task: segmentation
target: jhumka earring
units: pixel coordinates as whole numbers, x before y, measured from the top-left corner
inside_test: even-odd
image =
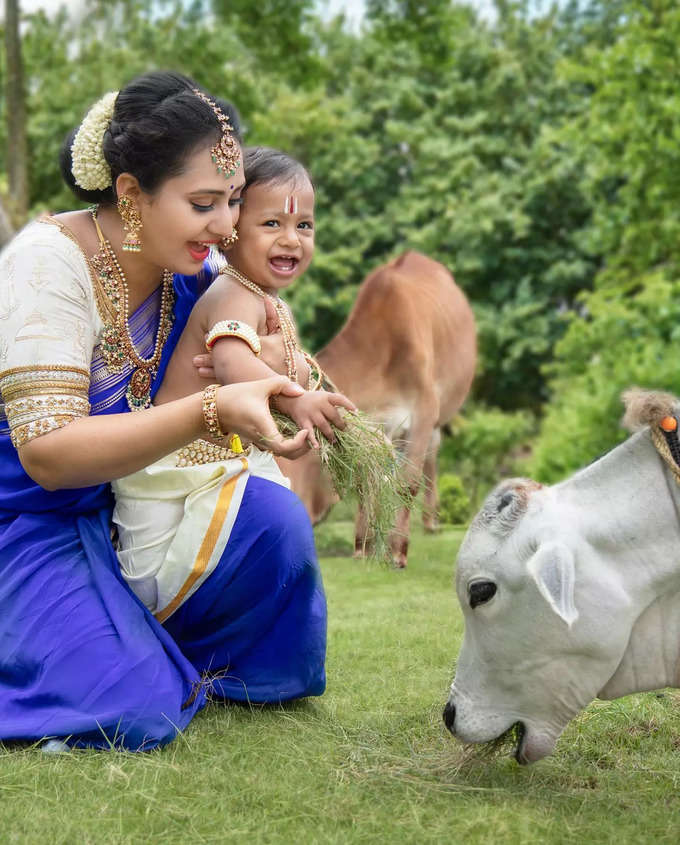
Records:
[[[231,235],[222,239],[221,244],[223,248],[227,248],[235,244],[238,240],[238,232],[236,228],[237,227],[233,227]]]
[[[142,227],[142,221],[138,210],[134,203],[126,196],[122,195],[118,200],[117,204],[119,213],[121,217],[126,234],[122,244],[122,250],[128,252],[141,252],[142,247],[139,236],[139,232]]]

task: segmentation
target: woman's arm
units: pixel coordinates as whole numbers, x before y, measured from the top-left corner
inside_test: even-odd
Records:
[[[26,473],[43,487],[49,490],[80,487],[103,483],[136,471],[197,438],[207,435],[203,414],[203,395],[197,393],[147,410],[130,413],[82,417],[56,430],[34,438],[19,448],[19,456]],[[295,458],[306,452],[307,430],[300,431],[294,438],[285,439],[276,428],[269,411],[269,397],[281,393],[290,396],[298,395],[303,391],[284,377],[276,376],[254,382],[223,386],[218,389],[216,398],[220,425],[223,431],[235,432],[262,447],[289,458]]]

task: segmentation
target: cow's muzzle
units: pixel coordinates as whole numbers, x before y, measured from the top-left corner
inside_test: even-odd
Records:
[[[514,758],[521,765],[525,765],[532,761],[524,755],[524,741],[526,737],[527,731],[525,723],[519,720],[512,725],[502,734],[494,740],[490,741],[492,746],[499,746],[503,743],[510,737],[514,740]],[[456,706],[449,700],[443,710],[442,717],[446,727],[455,737],[455,728]]]

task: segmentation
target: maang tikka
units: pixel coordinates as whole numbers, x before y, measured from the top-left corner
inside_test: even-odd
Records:
[[[122,244],[122,251],[140,253],[142,248],[139,233],[142,227],[142,221],[138,210],[136,206],[127,196],[123,195],[118,200],[117,206],[126,234]]]
[[[220,139],[211,149],[212,160],[217,166],[217,170],[228,179],[235,174],[240,164],[240,147],[233,133],[233,129],[227,117],[213,100],[198,89],[192,89],[194,94],[209,106],[217,118],[222,133]]]

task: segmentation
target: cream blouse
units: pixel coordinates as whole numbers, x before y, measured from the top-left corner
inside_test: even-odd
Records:
[[[77,418],[89,415],[90,366],[94,347],[99,343],[104,327],[102,316],[110,314],[110,306],[96,274],[70,231],[52,218],[44,217],[29,224],[12,240],[0,255],[0,391],[4,405],[0,405],[0,430],[9,425],[12,441],[17,448],[34,438],[63,426]]]

